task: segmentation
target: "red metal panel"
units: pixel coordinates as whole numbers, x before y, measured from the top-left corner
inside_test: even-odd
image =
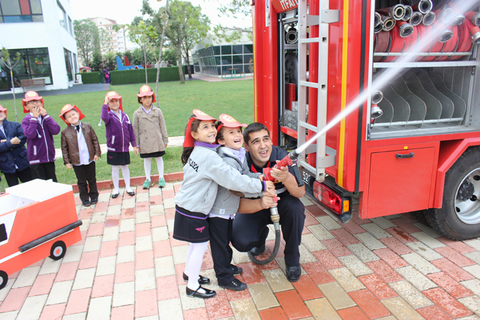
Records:
[[[273,6],[278,13],[287,11],[298,7],[298,0],[272,0],[271,2],[272,8]]]
[[[22,15],[30,15],[31,13],[30,9],[29,0],[20,0],[20,4],[21,10]]]

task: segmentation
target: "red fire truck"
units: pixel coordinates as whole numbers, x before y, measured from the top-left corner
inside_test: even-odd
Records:
[[[458,13],[455,1],[444,0],[254,0],[253,5],[254,57],[255,65],[255,118],[269,128],[275,144],[291,148],[302,145],[323,128],[353,100],[368,89],[386,72],[396,72],[359,106],[308,147],[299,157],[299,165],[309,193],[344,222],[350,219],[352,212],[352,197],[359,197],[358,214],[364,219],[409,212],[421,212],[432,227],[452,239],[466,239],[480,236],[480,79],[476,72],[479,61],[477,43],[480,37],[479,1],[462,14]],[[440,35],[429,39],[422,51],[411,54],[414,58],[404,64],[397,62],[421,37],[441,27]]]

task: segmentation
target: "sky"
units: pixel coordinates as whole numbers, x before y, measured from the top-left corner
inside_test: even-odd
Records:
[[[142,5],[142,0],[130,0],[126,1],[110,0],[70,0],[72,11],[72,19],[77,20],[88,18],[99,17],[116,20],[117,24],[129,24],[135,16],[141,16],[140,10]],[[195,6],[201,5],[202,13],[208,16],[213,25],[221,24],[228,27],[251,27],[252,22],[250,16],[242,19],[224,18],[217,17],[219,13],[218,8],[221,2],[226,0],[189,0]],[[165,0],[159,1],[153,0],[149,0],[151,7],[155,10],[165,5]]]

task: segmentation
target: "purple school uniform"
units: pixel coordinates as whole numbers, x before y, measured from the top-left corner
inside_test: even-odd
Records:
[[[133,147],[137,146],[135,137],[132,125],[130,120],[127,114],[121,112],[121,121],[114,111],[109,111],[108,104],[103,104],[101,114],[101,118],[105,123],[106,128],[107,146],[107,150],[114,152],[129,152],[129,144],[131,143]]]
[[[47,114],[46,116],[39,116],[41,121],[39,122],[37,118],[33,117],[31,114],[27,114],[21,123],[24,133],[27,138],[27,153],[30,165],[43,163],[54,162],[55,158],[55,152],[53,136],[58,134],[62,128]]]

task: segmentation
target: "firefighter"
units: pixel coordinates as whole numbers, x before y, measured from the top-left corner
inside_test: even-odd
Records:
[[[305,215],[304,206],[300,199],[305,193],[305,186],[299,187],[294,176],[287,167],[272,170],[272,176],[276,179],[275,184],[276,190],[280,199],[277,206],[280,217],[280,221],[285,247],[284,253],[285,257],[287,279],[292,282],[298,281],[301,274],[299,246],[301,242],[301,236],[304,226]],[[272,223],[269,210],[265,209],[253,214],[244,215],[244,214],[237,215],[233,223],[232,245],[241,252],[250,252],[255,256],[262,254],[265,250],[265,243],[268,233],[268,224]],[[252,123],[245,130],[243,134],[247,152],[247,162],[251,172],[262,172],[263,168],[272,167],[276,164],[276,161],[284,158],[289,152],[272,145],[269,130],[262,123]]]

